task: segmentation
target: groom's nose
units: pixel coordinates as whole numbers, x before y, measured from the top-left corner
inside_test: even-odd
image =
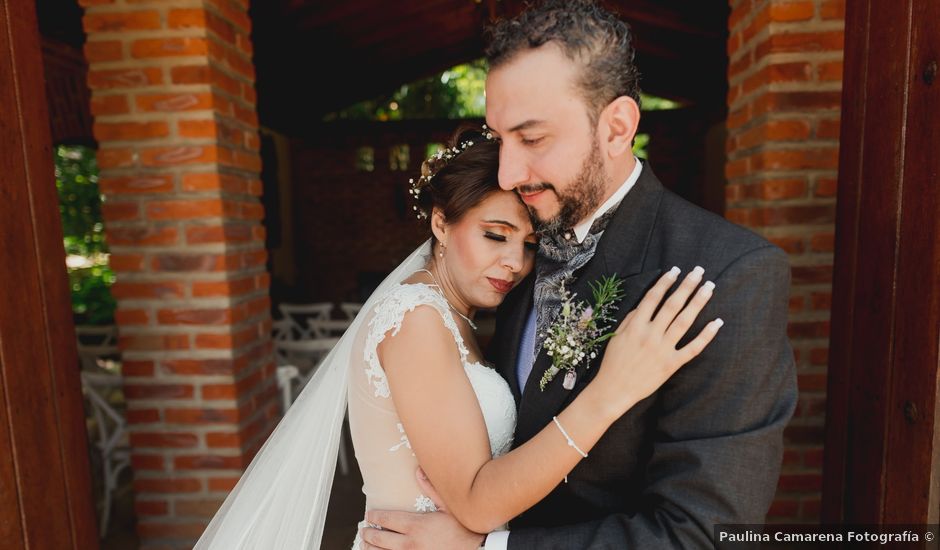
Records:
[[[498,176],[499,184],[502,189],[509,191],[514,190],[519,186],[528,183],[530,178],[530,173],[526,164],[525,157],[517,150],[513,144],[508,144],[504,143],[500,148],[500,152]]]

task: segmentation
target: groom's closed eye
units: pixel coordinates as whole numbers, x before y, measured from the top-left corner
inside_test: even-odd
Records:
[[[539,143],[543,141],[544,137],[534,138],[529,138],[521,137],[520,140],[522,144],[529,146],[537,145]]]

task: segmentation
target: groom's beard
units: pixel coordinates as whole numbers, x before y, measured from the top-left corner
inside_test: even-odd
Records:
[[[553,184],[547,183],[521,187],[525,191],[548,190],[555,194],[559,203],[559,212],[553,217],[546,219],[540,218],[537,211],[531,206],[527,206],[537,232],[551,234],[572,228],[599,208],[605,190],[606,176],[596,139],[591,147],[590,152],[585,159],[579,172],[568,186],[566,193],[560,193]]]

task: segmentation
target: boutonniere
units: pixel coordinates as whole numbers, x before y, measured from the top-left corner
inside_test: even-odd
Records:
[[[566,287],[567,279],[560,283],[561,313],[544,334],[539,335],[544,341],[543,348],[552,359],[552,365],[545,372],[540,381],[540,388],[543,392],[547,386],[561,370],[567,370],[562,387],[568,390],[573,389],[576,379],[575,367],[582,362],[589,362],[597,356],[596,350],[599,345],[613,336],[613,332],[609,331],[614,320],[613,314],[617,309],[617,304],[623,297],[622,286],[623,280],[615,275],[590,284],[593,294],[593,306],[581,301],[575,301],[576,294],[571,293]]]

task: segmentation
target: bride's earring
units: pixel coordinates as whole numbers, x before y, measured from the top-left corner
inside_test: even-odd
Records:
[[[444,253],[446,246],[444,243],[441,243],[440,246],[439,255],[442,260],[444,257]]]

